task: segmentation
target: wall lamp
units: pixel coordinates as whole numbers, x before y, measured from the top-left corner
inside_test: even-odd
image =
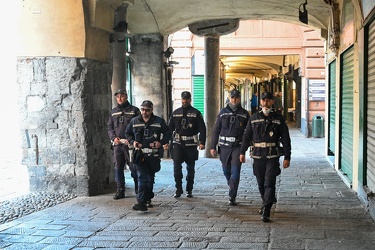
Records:
[[[299,20],[303,23],[308,24],[308,11],[306,10],[307,0],[305,0],[305,3],[302,3],[299,7]],[[301,10],[301,6],[303,6],[302,11]]]
[[[163,52],[164,56],[165,55],[168,59],[174,51],[175,50],[171,47],[168,47],[166,51]]]

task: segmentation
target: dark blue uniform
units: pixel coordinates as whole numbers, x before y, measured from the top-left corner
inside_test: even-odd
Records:
[[[169,121],[169,127],[172,132],[173,130],[171,157],[173,158],[174,166],[174,172],[175,186],[177,190],[175,197],[183,193],[182,190],[182,180],[183,176],[182,171],[182,163],[186,162],[187,175],[186,178],[187,183],[186,188],[187,193],[191,195],[193,188],[195,173],[195,162],[198,158],[199,154],[197,147],[200,144],[205,145],[206,139],[206,126],[200,111],[190,105],[187,107],[181,107],[175,110],[172,114]]]
[[[163,147],[155,148],[150,148],[150,143],[153,143],[157,141],[162,145],[168,144],[171,137],[171,132],[164,119],[161,118],[152,114],[149,120],[145,123],[141,115],[132,119],[126,129],[126,137],[133,146],[134,140],[142,145],[142,150],[144,154],[144,161],[140,164],[133,164],[137,172],[138,180],[138,187],[137,202],[143,206],[147,203],[150,203],[152,198],[154,197],[153,188],[155,173],[159,171],[161,167],[160,163],[160,159],[163,155]]]
[[[234,112],[228,105],[222,109],[217,117],[211,140],[211,149],[216,149],[217,144],[220,148],[220,160],[222,164],[223,172],[229,186],[229,195],[231,204],[234,204],[237,194],[240,179],[241,163],[239,159],[240,153],[240,148],[244,131],[249,119],[249,112],[240,106]]]
[[[111,110],[107,125],[108,127],[108,134],[111,141],[118,137],[125,140],[125,130],[131,119],[139,115],[140,113],[140,109],[132,105],[128,101],[123,104],[116,107]],[[124,167],[126,163],[128,165],[135,183],[135,188],[137,191],[137,176],[132,164],[129,158],[129,147],[124,144],[120,144],[116,145],[113,145],[113,160],[115,168],[115,180],[117,184],[117,192],[124,192],[125,188]]]
[[[251,116],[245,131],[241,148],[241,154],[245,155],[246,152],[250,145],[250,156],[254,159],[253,166],[254,175],[256,176],[259,190],[263,203],[263,208],[267,208],[269,210],[274,202],[276,202],[275,192],[276,186],[276,177],[281,173],[279,159],[280,155],[283,154],[285,160],[290,160],[291,154],[291,142],[288,128],[285,120],[283,116],[273,111],[266,117],[261,110]],[[282,144],[282,148],[280,147],[280,143]]]

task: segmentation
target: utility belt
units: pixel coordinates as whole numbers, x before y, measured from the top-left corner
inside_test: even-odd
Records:
[[[151,156],[151,155],[155,157],[158,157],[159,155],[159,149],[155,148],[156,149],[150,148],[142,148],[141,151],[147,156]],[[133,162],[133,156],[134,146],[129,146],[129,157],[130,162]]]
[[[154,153],[158,153],[159,149],[155,148],[156,149],[152,148],[143,148],[141,149],[143,153],[148,154]]]
[[[186,136],[179,135],[178,133],[174,133],[173,139],[173,143],[181,144],[182,141],[185,146],[197,146],[199,142],[198,139],[198,135]]]
[[[278,142],[273,142],[269,143],[265,142],[259,142],[257,143],[253,143],[252,147],[251,145],[250,148],[250,157],[256,159],[260,159],[265,158],[259,155],[254,155],[254,148],[266,148],[270,149],[267,151],[269,151],[266,157],[265,157],[266,159],[277,158],[281,156],[283,151]],[[273,150],[274,149],[276,150]]]
[[[271,143],[261,142],[259,143],[253,143],[253,147],[265,148],[270,147],[274,147],[278,146],[278,144],[274,142],[275,143]]]
[[[236,147],[241,145],[241,141],[235,137],[229,137],[223,136],[219,136],[219,146]]]

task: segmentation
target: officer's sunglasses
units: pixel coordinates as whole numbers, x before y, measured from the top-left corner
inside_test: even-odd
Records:
[[[140,110],[144,112],[150,112],[152,110],[150,109],[141,108]]]

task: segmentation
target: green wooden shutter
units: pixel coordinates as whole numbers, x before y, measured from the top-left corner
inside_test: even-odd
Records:
[[[346,51],[342,55],[341,84],[341,118],[340,120],[341,130],[340,139],[341,137],[340,154],[340,168],[345,175],[352,181],[353,175],[353,101],[354,71],[354,48],[352,47]]]
[[[329,122],[328,127],[329,125],[329,131],[328,138],[329,136],[328,145],[329,155],[335,155],[335,132],[336,106],[336,60],[329,64]]]
[[[202,75],[195,75],[197,76],[193,76],[193,94],[192,98],[193,106],[201,112],[204,118],[204,76]]]

